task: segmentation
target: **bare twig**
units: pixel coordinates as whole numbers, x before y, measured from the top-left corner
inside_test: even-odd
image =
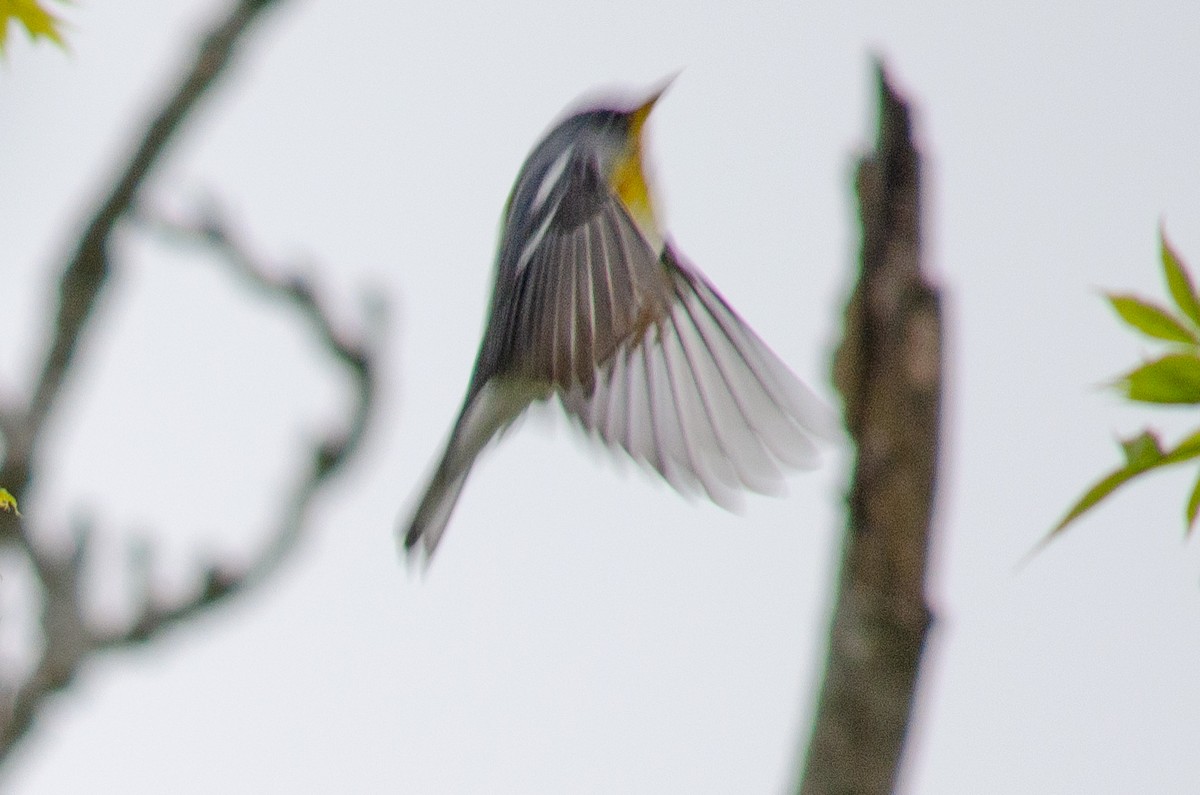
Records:
[[[309,529],[308,514],[320,491],[361,446],[376,392],[375,367],[371,342],[354,338],[337,328],[331,313],[312,288],[300,279],[272,276],[269,269],[257,261],[214,213],[198,224],[172,223],[139,211],[138,220],[160,232],[168,232],[176,239],[204,245],[222,258],[242,280],[261,293],[284,302],[306,321],[328,355],[343,366],[352,380],[354,399],[346,425],[337,433],[317,442],[301,465],[258,554],[243,566],[211,565],[204,571],[202,584],[198,591],[178,597],[154,591],[144,570],[146,549],[133,549],[129,562],[140,599],[133,622],[118,629],[92,627],[85,618],[78,584],[85,561],[82,546],[88,535],[81,531],[75,549],[61,561],[29,546],[44,593],[43,632],[46,645],[33,675],[18,688],[0,728],[0,760],[27,729],[42,699],[69,684],[82,661],[89,655],[102,650],[145,643],[166,630],[234,596],[264,584],[277,571]]]
[[[30,728],[39,706],[50,694],[67,686],[73,679],[81,661],[90,651],[90,636],[82,612],[84,606],[81,591],[88,527],[79,526],[73,547],[64,554],[56,556],[43,552],[32,553],[30,558],[43,590],[43,600],[41,621],[44,645],[34,670],[10,695],[0,714],[0,760],[5,759],[14,745]]]
[[[3,689],[8,696],[0,700],[0,763],[28,732],[44,699],[70,684],[85,659],[100,650],[145,642],[173,625],[267,581],[303,537],[313,503],[323,487],[361,446],[375,391],[375,370],[372,346],[338,329],[329,311],[308,283],[298,278],[271,277],[215,215],[196,227],[175,232],[204,243],[229,262],[244,281],[263,293],[283,300],[311,326],[325,351],[347,369],[354,386],[354,401],[343,429],[317,442],[297,473],[259,554],[242,567],[208,565],[200,589],[181,598],[155,592],[146,573],[146,550],[131,552],[130,565],[137,588],[138,612],[129,626],[114,630],[90,625],[80,584],[87,564],[87,529],[81,527],[71,550],[56,554],[41,548],[28,522],[10,514],[0,514],[0,540],[16,540],[31,565],[42,600],[42,649],[30,676]],[[138,142],[92,213],[60,275],[57,313],[48,334],[49,344],[26,407],[0,406],[0,431],[4,439],[4,459],[0,471],[0,482],[20,498],[34,479],[34,463],[42,445],[46,425],[68,379],[79,344],[110,275],[111,234],[138,204],[141,188],[200,99],[225,70],[256,17],[279,0],[240,0],[203,36],[199,50],[139,134]]]
[[[847,307],[845,336],[835,362],[835,380],[844,397],[846,423],[857,445],[857,462],[848,498],[849,513],[825,674],[799,792],[809,795],[887,793],[895,786],[915,690],[921,651],[932,617],[924,596],[924,581],[934,499],[942,374],[941,353],[942,328],[938,294],[921,271],[919,155],[913,142],[907,105],[894,91],[879,64],[880,126],[876,152],[861,159],[857,185],[863,229],[860,279]]]
[[[27,406],[6,430],[6,453],[0,472],[0,481],[20,500],[32,478],[32,459],[46,421],[58,399],[78,345],[110,273],[109,249],[112,232],[131,206],[144,183],[202,97],[228,67],[238,46],[260,13],[276,4],[278,0],[239,0],[204,36],[197,52],[180,77],[170,83],[166,98],[158,105],[137,138],[138,143],[118,169],[118,173],[87,220],[59,279],[59,299],[54,323],[48,334],[49,344]],[[20,533],[15,524],[0,517],[0,538]]]
[[[345,430],[318,443],[296,478],[264,547],[249,565],[237,571],[213,567],[208,570],[201,593],[174,605],[150,594],[130,630],[107,635],[99,641],[102,646],[115,646],[144,641],[167,625],[178,622],[234,593],[252,588],[268,578],[288,556],[307,527],[307,515],[318,491],[361,446],[376,393],[375,367],[370,340],[355,340],[336,327],[330,312],[307,282],[297,277],[279,277],[252,255],[212,204],[201,221],[192,223],[169,220],[139,208],[135,216],[139,224],[174,240],[201,245],[217,254],[252,289],[289,304],[308,324],[327,353],[350,373],[354,388],[354,403]]]

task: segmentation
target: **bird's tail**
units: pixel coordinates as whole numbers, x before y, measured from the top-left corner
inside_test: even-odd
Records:
[[[452,437],[440,464],[434,473],[403,537],[404,552],[411,558],[415,555],[423,556],[426,561],[431,558],[444,533],[467,478],[473,460],[454,472],[448,466],[454,441]]]
[[[506,427],[534,400],[545,399],[549,393],[548,385],[513,379],[494,379],[470,395],[453,429],[442,457],[403,535],[403,546],[408,557],[423,556],[426,562],[431,558],[441,539],[476,458],[497,432]]]

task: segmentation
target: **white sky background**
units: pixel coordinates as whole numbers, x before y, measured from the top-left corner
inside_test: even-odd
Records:
[[[523,157],[565,106],[596,86],[644,87],[685,68],[652,117],[650,149],[672,236],[795,370],[827,396],[826,365],[859,240],[848,186],[853,155],[874,132],[870,52],[882,52],[915,106],[926,158],[927,252],[948,300],[950,389],[933,597],[937,614],[905,777],[910,793],[1189,792],[1200,778],[1200,554],[1181,540],[1181,511],[1193,473],[1182,471],[1135,485],[1019,571],[1016,564],[1084,487],[1118,460],[1113,438],[1153,420],[1174,435],[1190,425],[1184,413],[1133,411],[1096,386],[1151,351],[1119,328],[1096,288],[1164,295],[1154,245],[1160,217],[1185,259],[1200,267],[1200,4],[1182,0],[1142,4],[768,3],[439,4],[296,2],[269,16],[153,185],[175,207],[204,190],[222,196],[262,252],[317,262],[317,277],[352,318],[361,286],[382,289],[394,308],[383,401],[367,451],[320,505],[318,532],[273,587],[137,651],[104,657],[44,713],[3,782],[14,792],[778,792],[789,783],[821,663],[846,461],[840,453],[819,474],[793,477],[788,499],[750,498],[743,517],[679,498],[663,484],[590,451],[561,420],[527,422],[478,466],[430,573],[422,582],[397,562],[393,533],[457,411],[481,331],[500,209]],[[181,584],[201,554],[246,554],[295,453],[344,400],[340,382],[289,316],[246,297],[211,260],[126,237],[121,266],[57,424],[56,444],[24,512],[37,524],[59,529],[81,513],[96,517],[110,559],[136,535],[160,538],[162,581]],[[86,208],[134,125],[221,2],[85,2],[72,11],[71,55],[15,37],[0,79],[1,385],[22,388],[41,348],[50,274],[65,244],[60,231]]]

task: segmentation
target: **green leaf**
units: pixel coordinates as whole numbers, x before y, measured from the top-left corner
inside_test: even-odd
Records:
[[[1162,404],[1200,404],[1200,355],[1180,353],[1165,356],[1141,366],[1118,380],[1117,387],[1126,393],[1128,398],[1135,401]]]
[[[1185,535],[1190,535],[1196,522],[1197,516],[1200,512],[1200,477],[1198,477],[1189,499],[1186,511],[1185,522]]]
[[[1126,469],[1132,469],[1143,470],[1159,462],[1164,455],[1158,439],[1154,434],[1148,431],[1143,431],[1140,435],[1120,442],[1126,458]]]
[[[1198,297],[1193,283],[1188,272],[1168,241],[1164,231],[1160,226],[1160,243],[1161,257],[1164,273],[1169,290],[1176,305],[1194,324],[1200,325],[1200,297]]]
[[[0,510],[8,511],[12,511],[16,517],[20,517],[21,515],[17,505],[16,499],[4,488],[0,487]]]
[[[1131,469],[1123,467],[1110,473],[1090,487],[1087,491],[1070,509],[1064,517],[1050,532],[1046,541],[1058,534],[1074,521],[1126,482],[1148,470],[1142,469]]]
[[[1114,383],[1130,400],[1156,404],[1200,404],[1200,297],[1188,271],[1167,240],[1165,230],[1160,226],[1159,235],[1163,271],[1171,297],[1178,312],[1130,295],[1107,294],[1108,300],[1124,322],[1149,337],[1187,346],[1137,367]],[[1035,553],[1069,525],[1132,479],[1159,468],[1200,459],[1200,430],[1196,430],[1170,450],[1165,450],[1155,434],[1148,431],[1120,442],[1125,464],[1094,483],[1071,507],[1063,518],[1029,554]],[[1185,508],[1186,533],[1190,534],[1200,518],[1200,479],[1198,475]]]
[[[1047,542],[1074,521],[1129,480],[1152,470],[1200,458],[1200,431],[1194,432],[1169,451],[1163,450],[1157,436],[1147,430],[1140,435],[1120,442],[1126,458],[1126,466],[1113,471],[1096,483],[1075,503],[1064,517],[1050,532],[1042,543]],[[1194,508],[1190,501],[1188,509],[1189,527],[1200,507]],[[1192,498],[1200,506],[1200,483]]]
[[[1199,341],[1195,332],[1164,308],[1130,295],[1107,294],[1106,296],[1121,319],[1134,328],[1151,337],[1168,341],[1195,344]]]
[[[4,48],[10,21],[15,21],[25,28],[31,39],[42,37],[47,38],[61,46],[65,45],[60,30],[60,20],[44,8],[38,0],[0,0],[0,52]]]
[[[1200,456],[1200,430],[1187,437],[1171,450],[1162,454],[1161,465],[1167,465],[1184,462]]]

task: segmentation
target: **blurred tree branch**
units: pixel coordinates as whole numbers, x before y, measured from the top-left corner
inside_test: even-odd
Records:
[[[0,405],[0,427],[4,453],[0,481],[22,505],[24,516],[0,511],[0,545],[13,548],[28,561],[41,602],[40,629],[43,643],[30,673],[19,681],[0,682],[0,763],[30,729],[45,699],[68,685],[89,656],[101,651],[145,642],[212,606],[263,584],[276,572],[308,528],[311,506],[323,487],[360,448],[376,393],[375,358],[370,325],[360,338],[340,331],[313,286],[298,277],[276,276],[255,258],[214,208],[194,222],[169,221],[152,213],[140,202],[141,189],[206,92],[228,68],[259,14],[278,3],[274,0],[235,1],[201,39],[199,49],[137,135],[137,145],[114,170],[116,176],[86,221],[60,273],[57,310],[47,334],[48,345],[25,406]],[[201,586],[193,593],[175,596],[155,589],[149,580],[147,549],[130,548],[127,564],[135,582],[135,616],[122,628],[98,627],[88,618],[81,583],[88,568],[89,527],[78,526],[70,550],[53,552],[40,538],[36,508],[24,498],[36,478],[36,466],[45,443],[47,424],[77,361],[76,354],[105,286],[112,277],[111,241],[115,230],[130,220],[178,239],[202,245],[224,259],[239,278],[258,293],[286,302],[314,332],[324,352],[346,372],[353,386],[353,401],[342,429],[315,443],[299,468],[257,555],[242,565],[210,563],[204,566]]]
[[[932,618],[925,600],[924,585],[935,491],[942,376],[942,328],[939,295],[921,271],[920,226],[920,157],[913,140],[908,105],[895,91],[879,63],[879,129],[876,151],[861,158],[856,183],[863,231],[860,275],[846,310],[846,331],[834,362],[834,379],[844,399],[846,424],[857,446],[857,460],[848,498],[848,518],[825,672],[799,790],[806,795],[886,793],[894,789],[914,697],[921,653]]]
[[[175,83],[142,132],[136,147],[120,167],[117,177],[87,221],[72,254],[62,271],[59,287],[59,301],[55,324],[49,336],[51,341],[30,400],[18,419],[9,420],[14,432],[6,437],[6,454],[0,480],[19,498],[29,484],[32,451],[59,396],[78,344],[110,273],[110,245],[112,232],[130,208],[138,192],[198,102],[230,64],[238,44],[261,12],[275,4],[275,0],[240,0],[204,37],[193,61]]]

